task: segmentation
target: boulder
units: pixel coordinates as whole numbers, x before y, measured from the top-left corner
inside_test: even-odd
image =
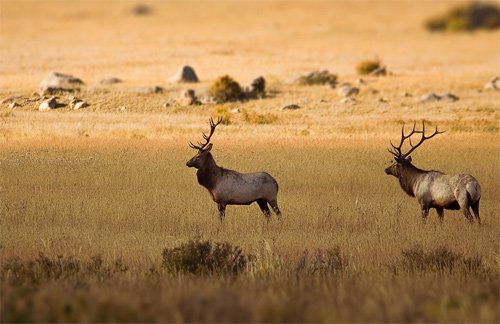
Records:
[[[84,101],[78,98],[74,97],[73,97],[70,102],[69,105],[71,109],[77,110],[82,108],[87,107],[90,105]]]
[[[493,77],[489,82],[485,84],[484,89],[487,90],[499,90],[500,88],[500,77]]]
[[[343,97],[347,97],[356,96],[359,92],[359,88],[353,87],[348,83],[343,83],[338,87],[337,92],[338,94]]]
[[[108,78],[100,79],[99,84],[104,85],[110,85],[120,83],[122,82],[122,80],[118,78],[114,77],[110,77]]]
[[[199,82],[199,80],[193,68],[187,65],[184,65],[174,76],[170,77],[169,82],[174,83],[194,83]]]
[[[162,93],[164,90],[165,89],[159,86],[152,86],[150,87],[141,87],[137,89],[137,93],[142,94],[155,94]]]
[[[46,111],[54,109],[59,107],[61,105],[57,102],[56,97],[52,96],[52,97],[43,101],[39,106],[39,111]]]
[[[42,81],[39,86],[40,93],[51,93],[61,91],[73,91],[80,88],[84,83],[82,80],[71,75],[64,74],[56,72],[50,72]]]
[[[179,96],[176,100],[177,103],[182,106],[187,106],[196,104],[200,104],[196,97],[195,92],[195,91],[191,89],[187,89],[182,91]]]

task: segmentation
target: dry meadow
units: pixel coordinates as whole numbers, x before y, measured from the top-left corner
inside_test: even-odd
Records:
[[[424,19],[453,5],[453,1],[294,2],[272,1],[193,1],[151,2],[152,15],[136,16],[129,13],[135,1],[26,1],[2,0],[0,7],[0,99],[14,96],[20,106],[10,109],[5,102],[0,105],[0,209],[1,297],[0,320],[6,322],[385,322],[499,322],[500,210],[500,91],[485,91],[482,85],[500,73],[500,32],[430,34],[422,27]],[[412,155],[415,166],[451,173],[471,173],[482,185],[481,213],[483,225],[469,224],[459,211],[447,211],[442,225],[432,209],[426,225],[421,222],[418,202],[404,193],[396,180],[383,172],[390,163],[389,141],[398,141],[402,124],[423,121],[446,132],[425,143]],[[216,205],[185,163],[195,152],[186,145],[208,130],[208,118],[218,111],[240,109],[229,115],[229,124],[219,126],[213,138],[215,160],[222,166],[244,172],[265,170],[277,178],[283,220],[266,223],[257,205],[228,207],[223,224],[218,221]],[[267,81],[267,97],[258,100],[184,107],[164,104],[188,87],[203,95],[215,78],[228,73],[244,86],[261,74]],[[62,108],[40,113],[31,94],[50,70],[81,77],[87,85],[76,94],[91,105],[78,111]],[[365,77],[355,104],[342,104],[336,90],[325,86],[299,86],[293,82],[298,76],[323,68],[337,74],[340,82],[357,80],[355,66],[361,60],[379,58],[392,73],[382,77]],[[234,253],[192,272],[172,263],[167,252],[185,248],[192,263],[200,262],[198,254],[205,244],[230,243],[245,265],[231,268]],[[166,81],[183,64],[192,64],[201,80],[197,85],[170,84]],[[418,103],[416,98],[428,92],[451,92],[461,98],[455,102]],[[158,85],[166,90],[159,94],[138,94],[137,87]],[[115,85],[100,85],[99,80],[114,75],[125,82]],[[281,106],[299,104],[299,110],[281,111]]]

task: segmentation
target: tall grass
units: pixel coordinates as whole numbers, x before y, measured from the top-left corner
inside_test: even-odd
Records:
[[[283,213],[282,223],[273,218],[268,225],[257,206],[229,206],[223,224],[218,223],[216,207],[206,190],[197,184],[194,170],[184,166],[191,155],[189,149],[170,143],[164,146],[145,145],[147,141],[115,146],[98,145],[27,147],[8,146],[1,149],[0,221],[2,321],[383,321],[497,321],[499,317],[498,234],[499,190],[498,173],[499,151],[476,137],[459,144],[452,138],[430,143],[414,156],[415,165],[450,172],[470,172],[481,182],[483,193],[481,208],[483,225],[470,226],[459,211],[446,211],[443,226],[432,211],[426,226],[421,224],[417,202],[403,193],[396,180],[383,174],[390,160],[381,142],[374,139],[348,144],[280,146],[233,142],[217,143],[213,150],[216,161],[223,166],[246,172],[266,170],[280,183],[279,203]],[[211,271],[203,275],[168,270],[161,251],[175,251],[192,239],[199,239],[203,242],[225,242],[241,248],[241,255],[252,256],[236,277],[227,272]]]

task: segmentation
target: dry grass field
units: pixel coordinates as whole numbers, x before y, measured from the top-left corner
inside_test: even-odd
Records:
[[[11,110],[5,102],[0,105],[0,321],[5,322],[249,322],[498,322],[500,318],[500,197],[500,91],[482,90],[485,83],[500,73],[500,32],[429,34],[423,27],[423,20],[458,3],[451,1],[317,1],[313,2],[195,1],[150,2],[152,15],[136,16],[129,13],[136,1],[0,1],[0,99],[14,96],[19,106]],[[383,172],[390,163],[389,140],[398,141],[402,124],[422,120],[447,132],[425,143],[412,155],[415,166],[451,173],[471,173],[480,181],[483,192],[481,202],[482,225],[469,225],[460,211],[445,211],[445,223],[440,224],[433,209],[425,226],[421,221],[418,202],[404,193],[396,180]],[[257,205],[228,207],[224,223],[218,222],[216,205],[185,163],[196,153],[186,145],[208,130],[208,118],[220,109],[239,109],[241,113],[230,113],[230,124],[219,126],[213,138],[215,159],[220,165],[243,172],[266,170],[278,180],[282,223],[274,217],[267,225]],[[219,105],[162,106],[185,88],[204,94],[214,79],[227,73],[246,86],[259,74],[267,78],[267,98]],[[37,112],[38,102],[28,100],[50,70],[80,76],[87,85],[76,94],[91,105],[78,111],[66,108]],[[319,68],[338,74],[340,82],[355,82],[358,61],[379,58],[392,73],[383,77],[365,77],[355,104],[342,104],[336,90],[325,86],[298,86],[292,80]],[[180,268],[173,269],[167,252],[183,246],[194,264],[205,242],[226,242],[240,248],[246,264],[236,272],[224,270],[226,259],[215,259],[216,266],[191,273]],[[166,80],[186,63],[193,66],[201,80],[197,85],[169,84]],[[451,92],[461,98],[456,102],[418,103],[416,99],[427,92]],[[161,94],[137,94],[137,87],[158,85],[166,89]],[[115,85],[99,85],[99,80],[114,75],[125,82]],[[279,111],[289,103],[302,107],[294,111]],[[244,116],[260,115],[265,124]],[[190,240],[196,249],[187,251]]]

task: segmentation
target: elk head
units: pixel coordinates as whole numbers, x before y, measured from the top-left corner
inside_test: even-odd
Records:
[[[209,121],[211,127],[209,135],[206,135],[203,131],[202,135],[206,143],[197,142],[198,145],[192,144],[194,143],[189,142],[189,146],[194,149],[198,150],[197,154],[185,164],[189,167],[194,167],[199,170],[205,163],[212,147],[210,140],[217,126],[222,122],[222,118],[220,116],[215,124],[211,117]]]
[[[444,131],[438,131],[437,125],[435,131],[431,135],[427,136],[425,134],[425,124],[426,123],[422,122],[422,130],[416,130],[416,123],[414,123],[413,128],[409,134],[405,135],[404,123],[402,127],[401,139],[398,147],[391,143],[392,148],[388,149],[389,153],[394,154],[394,163],[385,169],[386,174],[396,176],[394,177],[398,177],[402,174],[402,169],[406,166],[412,165],[411,162],[412,160],[410,154],[414,152],[424,141],[429,139],[439,134],[444,133]],[[415,146],[410,139],[413,134],[421,134],[421,137],[419,141]],[[406,140],[409,140],[410,149],[405,153],[401,150],[403,145]]]

